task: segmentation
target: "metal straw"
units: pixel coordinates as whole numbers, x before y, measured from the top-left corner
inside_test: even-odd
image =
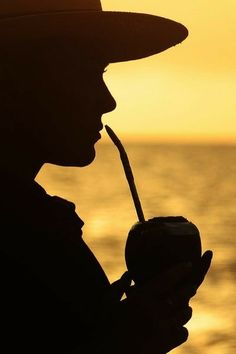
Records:
[[[133,175],[132,171],[127,154],[121,142],[112,129],[107,125],[105,125],[106,130],[109,136],[118,149],[120,154],[120,156],[123,166],[125,173],[130,189],[133,200],[138,217],[138,218],[140,222],[144,222],[145,220],[143,212],[140,201],[135,184]]]

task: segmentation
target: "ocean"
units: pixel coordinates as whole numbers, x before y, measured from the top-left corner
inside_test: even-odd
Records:
[[[187,342],[172,351],[175,354],[229,354],[236,353],[236,208],[236,146],[224,145],[194,145],[127,143],[125,147],[132,167],[136,185],[146,220],[155,216],[182,215],[198,226],[201,234],[203,251],[209,249],[213,250],[214,256],[211,268],[204,282],[191,302],[193,309],[193,317],[187,325],[189,332],[189,337]],[[127,235],[132,225],[138,220],[129,189],[116,147],[108,142],[96,144],[97,157],[91,165],[84,168],[71,168],[45,165],[37,177],[37,181],[52,195],[57,195],[75,203],[77,212],[85,223],[83,230],[84,239],[92,250],[103,267],[111,281],[118,279],[126,270],[124,252]]]

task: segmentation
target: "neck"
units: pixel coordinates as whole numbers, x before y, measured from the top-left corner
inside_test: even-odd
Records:
[[[0,152],[1,170],[1,179],[5,179],[9,177],[15,178],[31,182],[35,179],[43,164],[40,160],[35,157],[32,151],[25,151],[21,148],[17,149],[12,149],[14,148],[8,146],[7,148],[2,148]]]

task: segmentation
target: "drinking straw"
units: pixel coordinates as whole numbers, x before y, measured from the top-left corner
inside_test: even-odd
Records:
[[[134,179],[134,177],[132,171],[127,154],[121,142],[117,136],[111,128],[107,125],[105,125],[105,128],[109,136],[115,145],[118,149],[124,170],[129,186],[133,200],[137,215],[140,222],[144,222],[145,220],[143,212],[140,201],[135,184]]]

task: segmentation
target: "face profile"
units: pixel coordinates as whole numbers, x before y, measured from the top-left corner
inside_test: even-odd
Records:
[[[4,95],[14,96],[14,105],[9,104],[10,112],[5,112],[5,116],[16,117],[17,130],[15,130],[16,140],[19,136],[19,128],[24,138],[21,137],[20,147],[24,153],[25,158],[32,159],[31,155],[34,154],[33,159],[38,160],[38,164],[51,163],[63,166],[84,166],[92,162],[95,156],[94,144],[101,138],[100,132],[103,128],[102,119],[103,114],[115,110],[116,102],[105,84],[103,75],[109,64],[105,59],[94,57],[84,51],[74,50],[67,46],[57,45],[51,46],[49,51],[42,51],[42,47],[36,48],[32,53],[22,54],[20,60],[8,62],[7,70],[4,75],[10,83],[5,89]],[[9,120],[5,119],[5,124],[8,125]],[[19,106],[22,114],[19,114]],[[3,101],[2,110],[5,103]]]
[[[108,63],[102,60],[92,60],[85,54],[79,54],[69,60],[65,58],[48,61],[43,69],[43,76],[47,82],[46,87],[41,87],[42,91],[39,95],[42,99],[42,105],[43,113],[40,120],[42,129],[41,135],[44,135],[44,128],[47,127],[46,133],[42,142],[46,147],[48,154],[44,155],[47,162],[65,166],[83,166],[88,164],[94,159],[95,155],[94,145],[101,137],[100,133],[103,128],[102,119],[103,114],[111,111],[116,108],[116,103],[108,89],[104,81],[103,75]],[[40,112],[41,106],[38,108]]]
[[[54,1],[44,2],[37,0],[26,3],[22,0],[14,0],[14,12],[12,5],[0,5],[0,26],[1,56],[4,91],[1,94],[0,101],[4,119],[2,137],[5,142],[8,135],[16,143],[7,145],[9,160],[13,160],[17,152],[21,157],[21,170],[27,170],[29,175],[35,177],[45,162],[66,166],[84,166],[92,162],[95,156],[94,145],[99,138],[102,125],[101,118],[103,114],[112,111],[116,104],[102,79],[102,72],[108,64],[147,57],[161,52],[183,41],[189,34],[185,26],[173,20],[149,14],[109,11],[103,11],[100,0],[83,1],[85,0]],[[6,157],[2,156],[5,166],[10,167]],[[18,165],[14,171],[19,170]]]

